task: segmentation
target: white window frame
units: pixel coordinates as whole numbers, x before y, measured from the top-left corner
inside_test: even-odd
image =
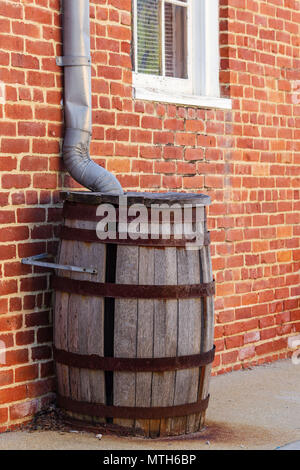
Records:
[[[219,74],[220,61],[219,50],[219,0],[190,0],[188,10],[188,17],[191,21],[188,30],[188,48],[189,54],[187,60],[189,79],[182,79],[152,75],[135,72],[133,72],[133,96],[137,99],[147,100],[186,105],[209,108],[232,109],[231,99],[220,97]],[[137,21],[136,14],[134,13],[134,47],[136,47],[137,41]],[[134,11],[136,13],[136,0],[133,0]],[[176,0],[172,0],[172,2],[177,3]]]

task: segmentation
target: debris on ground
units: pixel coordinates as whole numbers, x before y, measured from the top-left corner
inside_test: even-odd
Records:
[[[48,408],[36,414],[32,421],[22,427],[23,430],[28,432],[41,431],[57,431],[62,434],[66,432],[69,433],[71,432],[76,433],[83,432],[94,433],[99,440],[105,435],[115,435],[121,437],[128,437],[137,436],[144,437],[142,430],[137,429],[135,430],[114,424],[104,423],[83,423],[74,419],[72,419],[61,409],[57,408],[55,404],[51,404]]]
[[[65,419],[65,415],[63,411],[59,409],[52,403],[48,408],[42,411],[38,412],[35,416],[32,421],[31,421],[22,428],[28,432],[41,431],[69,431],[70,427],[66,424]]]

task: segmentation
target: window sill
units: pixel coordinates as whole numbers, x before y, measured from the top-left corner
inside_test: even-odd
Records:
[[[223,98],[206,96],[186,95],[182,94],[170,94],[165,92],[161,92],[153,89],[137,87],[133,87],[133,97],[136,99],[145,100],[156,101],[164,103],[170,103],[179,105],[192,106],[202,108],[229,109],[227,110],[232,109],[232,100],[227,98]]]

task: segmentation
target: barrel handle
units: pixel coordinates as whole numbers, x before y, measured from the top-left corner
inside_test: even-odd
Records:
[[[49,268],[53,269],[57,269],[75,272],[88,273],[92,274],[96,274],[98,273],[96,269],[94,268],[79,267],[79,266],[64,265],[53,263],[41,261],[38,260],[44,259],[49,257],[50,256],[46,253],[42,253],[44,254],[35,255],[30,257],[24,258],[21,260],[22,264],[37,266]]]

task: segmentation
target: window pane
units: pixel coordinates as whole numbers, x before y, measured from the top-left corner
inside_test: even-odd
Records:
[[[180,78],[188,78],[187,73],[187,8],[185,7],[173,5],[169,3],[165,3],[165,64],[166,76]]]
[[[159,8],[160,4],[159,0],[137,0],[137,35],[138,39],[137,50],[138,72],[159,75],[160,73],[160,39]]]

